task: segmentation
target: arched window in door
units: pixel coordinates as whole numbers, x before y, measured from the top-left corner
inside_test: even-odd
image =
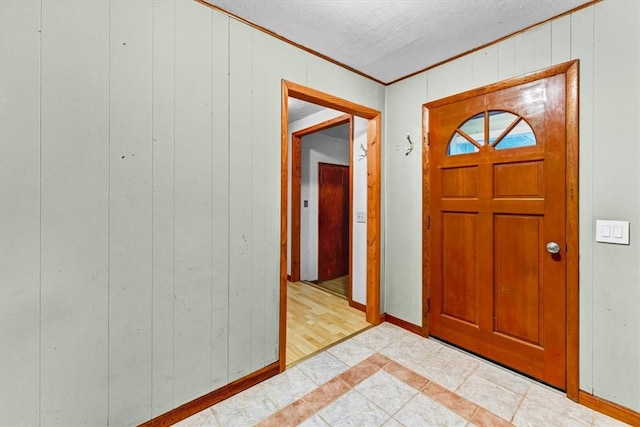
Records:
[[[449,142],[446,154],[450,156],[479,152],[481,150],[498,150],[516,148],[536,145],[536,138],[532,129],[523,117],[507,111],[499,110],[481,112],[469,118],[457,128]]]

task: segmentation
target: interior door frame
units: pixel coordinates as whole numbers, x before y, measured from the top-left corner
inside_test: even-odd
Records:
[[[430,289],[429,285],[430,267],[430,252],[424,248],[430,248],[429,224],[431,215],[429,201],[430,177],[429,140],[429,109],[454,102],[516,86],[533,81],[561,74],[565,74],[565,101],[566,121],[565,125],[566,145],[566,240],[567,244],[566,253],[566,377],[567,397],[575,401],[579,399],[579,221],[579,200],[578,196],[579,164],[578,150],[579,146],[579,113],[578,60],[572,60],[546,69],[502,81],[423,104],[423,241],[423,263],[422,270],[423,292],[423,321],[422,332],[425,337],[429,335],[429,308]]]
[[[307,135],[347,123],[349,123],[349,155],[350,181],[349,188],[350,192],[349,227],[349,264],[351,267],[352,256],[351,252],[352,248],[352,205],[353,199],[352,195],[353,185],[353,124],[352,115],[345,114],[319,123],[292,133],[291,156],[291,162],[292,166],[291,175],[291,258],[291,269],[290,280],[294,282],[299,281],[301,277],[300,269],[301,219],[301,165],[302,138]],[[351,290],[351,276],[348,283]]]
[[[281,373],[286,369],[286,340],[287,294],[288,192],[289,183],[288,158],[288,112],[289,96],[363,118],[368,120],[367,131],[367,237],[366,322],[377,326],[380,322],[381,219],[381,112],[377,110],[283,79],[281,86],[281,226],[280,249],[280,299],[279,322],[279,364]]]

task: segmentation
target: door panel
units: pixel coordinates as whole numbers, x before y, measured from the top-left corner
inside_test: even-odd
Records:
[[[521,198],[525,197],[530,198],[543,198],[544,182],[543,172],[544,170],[542,161],[502,164],[495,165],[494,169],[495,177],[495,188],[494,190],[495,198],[507,198],[514,197]]]
[[[477,325],[477,294],[476,261],[478,257],[476,252],[477,228],[477,215],[470,213],[443,213],[442,219],[443,229],[443,292],[442,311],[444,315],[467,322],[473,325]]]
[[[454,198],[477,197],[478,173],[478,166],[469,166],[465,167],[443,169],[442,174],[442,196],[445,198]]]
[[[541,325],[540,312],[540,272],[542,264],[540,246],[542,218],[535,216],[495,215],[495,331],[512,338],[522,340],[540,346]]]
[[[318,280],[323,281],[332,279],[350,274],[349,273],[349,167],[340,165],[319,163],[318,168],[319,186],[318,229]]]
[[[529,82],[429,107],[429,206],[431,222],[429,233],[429,294],[430,302],[429,325],[431,334],[563,389],[566,385],[566,291],[564,250],[555,256],[546,251],[546,242],[555,241],[565,248],[565,75],[555,75]]]

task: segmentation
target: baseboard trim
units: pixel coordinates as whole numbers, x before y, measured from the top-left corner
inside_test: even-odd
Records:
[[[279,373],[279,362],[275,362],[263,368],[233,382],[196,399],[186,403],[170,411],[152,419],[140,425],[140,427],[161,427],[170,426],[214,405],[259,383]]]
[[[359,303],[350,299],[349,300],[349,306],[351,307],[359,310],[366,313],[366,305]]]
[[[580,389],[578,397],[578,402],[583,405],[597,411],[628,424],[635,426],[640,426],[640,413],[612,402],[606,400],[588,393]]]
[[[387,313],[384,316],[384,320],[394,325],[404,329],[415,334],[422,336],[422,327],[411,323],[393,316]]]

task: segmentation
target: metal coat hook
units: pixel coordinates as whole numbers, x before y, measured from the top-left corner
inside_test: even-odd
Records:
[[[361,160],[367,157],[367,150],[361,142],[360,147],[362,151],[362,152],[359,157],[359,160]]]
[[[412,142],[409,134],[407,134],[407,139],[409,143],[409,146],[405,148],[406,152],[405,155],[407,156],[411,153],[414,148],[414,143]]]

